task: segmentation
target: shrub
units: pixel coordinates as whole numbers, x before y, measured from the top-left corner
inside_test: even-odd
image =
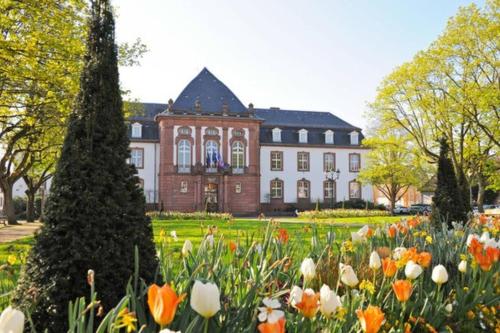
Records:
[[[308,219],[321,219],[332,218],[355,217],[365,217],[386,216],[390,216],[390,212],[386,211],[378,210],[349,209],[348,209],[324,209],[320,211],[315,210],[311,210],[297,213],[299,218]]]
[[[162,212],[155,211],[153,212],[148,212],[147,215],[153,219],[164,220],[225,220],[223,221],[231,220],[233,217],[230,213],[213,213],[200,211],[187,213],[181,212],[172,211]]]
[[[386,210],[387,208],[382,204],[375,205],[374,203],[370,201],[366,201],[362,199],[352,199],[348,200],[335,202],[334,208],[353,209],[371,209],[382,210]]]

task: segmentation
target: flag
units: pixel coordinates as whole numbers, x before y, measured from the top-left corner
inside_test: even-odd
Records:
[[[221,155],[220,152],[219,152],[217,156],[218,161],[218,165],[220,168],[224,167],[224,163]]]

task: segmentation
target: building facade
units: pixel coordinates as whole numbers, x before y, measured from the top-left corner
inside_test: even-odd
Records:
[[[232,91],[211,73],[204,68],[186,87],[175,101],[169,100],[168,104],[144,103],[141,115],[130,117],[131,163],[136,165],[148,204],[159,209],[181,211],[209,210],[239,214],[253,214],[263,211],[279,211],[312,208],[318,203],[327,207],[340,200],[357,199],[372,200],[373,191],[370,186],[364,186],[356,180],[358,172],[364,166],[366,149],[361,145],[363,137],[360,128],[351,125],[330,113],[320,112],[255,108],[251,103],[246,108]]]

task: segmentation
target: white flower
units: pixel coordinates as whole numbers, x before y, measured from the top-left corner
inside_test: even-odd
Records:
[[[175,241],[179,240],[178,239],[177,234],[175,230],[172,230],[170,233],[170,235],[174,240]]]
[[[221,307],[220,302],[220,292],[216,284],[209,282],[205,284],[197,280],[196,280],[192,289],[190,302],[191,308],[205,318],[209,318],[215,315],[219,311]]]
[[[459,263],[458,268],[458,270],[463,273],[465,273],[467,270],[467,261],[463,260]]]
[[[320,290],[320,310],[322,314],[326,317],[331,317],[335,313],[337,308],[342,305],[339,296],[335,292],[331,290],[329,286],[324,283]]]
[[[393,258],[396,260],[402,259],[401,258],[407,250],[405,247],[396,247],[393,251]]]
[[[434,282],[439,285],[446,283],[448,280],[448,274],[446,269],[443,265],[439,265],[434,267],[431,277]]]
[[[364,226],[359,230],[357,232],[360,236],[365,237],[367,236],[369,230],[369,226],[367,225]]]
[[[261,255],[262,253],[262,245],[259,243],[255,245],[257,246],[255,247],[258,254]]]
[[[315,279],[314,278],[316,274],[316,266],[312,258],[305,258],[302,263],[300,269],[301,273],[306,281],[311,281],[309,280]]]
[[[370,256],[369,261],[369,266],[372,270],[376,270],[380,269],[381,265],[381,260],[379,254],[375,251],[373,251]]]
[[[479,242],[479,236],[476,234],[469,234],[467,238],[466,245],[469,246],[470,246],[470,245],[472,241],[472,239],[477,239]]]
[[[417,278],[423,271],[423,270],[420,265],[417,264],[412,261],[408,261],[408,262],[405,267],[405,274],[408,279],[413,280]]]
[[[164,329],[159,332],[160,333],[181,333],[181,331],[173,331],[168,329]]]
[[[339,264],[340,272],[340,278],[342,282],[343,283],[348,286],[352,288],[356,286],[359,282],[359,281],[353,269],[350,265],[345,265],[341,263]]]
[[[24,329],[24,325],[25,317],[21,311],[14,309],[10,306],[4,310],[0,316],[0,332],[5,333],[22,333]]]
[[[297,304],[301,302],[302,302],[303,291],[300,287],[296,286],[293,286],[290,292],[290,304],[292,307],[296,307]]]
[[[214,246],[214,238],[213,234],[208,234],[210,235],[207,235],[205,240],[211,248],[212,247]]]
[[[480,242],[485,243],[490,239],[490,235],[489,232],[485,231],[486,232],[483,232],[479,240]]]
[[[275,310],[280,308],[281,306],[280,302],[277,300],[268,298],[264,298],[263,301],[265,307],[260,307],[258,308],[260,312],[258,316],[258,319],[262,322],[266,321],[266,320],[270,323],[274,323],[278,321],[280,318],[284,317],[284,312],[280,310]]]
[[[181,251],[182,255],[186,257],[187,256],[192,252],[193,246],[192,242],[189,240],[185,240]]]
[[[496,238],[488,238],[484,243],[484,248],[499,248],[500,242],[498,242],[494,239]]]
[[[351,232],[351,234],[352,242],[355,243],[364,242],[366,239],[357,232]]]
[[[445,306],[445,310],[449,313],[451,313],[453,309],[453,305],[450,303]]]

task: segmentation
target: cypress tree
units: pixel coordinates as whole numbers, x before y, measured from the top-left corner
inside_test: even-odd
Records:
[[[433,198],[432,213],[432,218],[435,223],[438,223],[444,220],[451,226],[451,221],[462,222],[466,221],[467,216],[462,199],[462,195],[458,186],[456,175],[451,161],[448,155],[449,147],[445,139],[444,138],[440,140],[440,154],[438,162],[437,179],[437,187]]]
[[[89,295],[89,287],[86,281],[87,271],[93,268],[98,296],[106,311],[114,306],[125,293],[126,285],[133,273],[135,245],[140,251],[140,275],[148,283],[154,280],[158,265],[153,240],[151,221],[145,214],[145,199],[134,167],[126,163],[130,156],[127,129],[122,110],[117,60],[117,48],[114,42],[114,20],[108,0],[93,0],[92,4],[86,57],[80,83],[80,91],[68,124],[68,128],[47,205],[45,223],[37,236],[13,299],[14,304],[30,313],[37,331],[63,332],[67,330],[68,303],[78,297]]]

